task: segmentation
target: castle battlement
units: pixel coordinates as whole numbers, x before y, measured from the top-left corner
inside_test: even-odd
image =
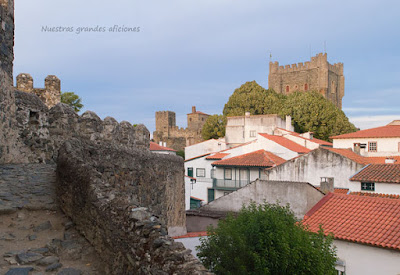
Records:
[[[342,98],[344,95],[344,84],[343,63],[329,64],[326,53],[320,53],[312,57],[310,61],[296,63],[289,65],[280,65],[277,61],[269,63],[269,88],[274,90],[279,93],[288,94],[297,91],[315,91],[319,92],[341,109],[342,103]]]
[[[45,79],[44,84],[45,88],[34,88],[34,83],[33,79],[31,75],[26,73],[20,73],[16,78],[16,89],[24,92],[36,94],[46,105],[49,109],[54,106],[61,102],[61,81],[57,76],[53,75],[48,75]]]

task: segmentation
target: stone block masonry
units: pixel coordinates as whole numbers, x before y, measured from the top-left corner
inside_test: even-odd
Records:
[[[100,146],[88,141],[72,140],[66,142],[59,151],[57,171],[59,182],[57,191],[62,209],[77,224],[80,231],[99,252],[105,262],[109,267],[109,274],[208,274],[205,268],[191,254],[182,244],[174,242],[172,238],[167,235],[167,226],[175,231],[180,227],[185,227],[184,202],[183,161],[180,157],[170,155],[160,156],[141,150],[119,151],[111,146]]]

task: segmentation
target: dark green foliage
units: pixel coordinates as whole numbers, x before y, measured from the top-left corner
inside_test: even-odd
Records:
[[[267,90],[259,85],[255,80],[251,82],[247,82],[240,87],[241,88],[236,89],[229,99],[229,100],[225,105],[223,112],[224,116],[243,116],[245,112],[249,112],[253,115],[268,114],[278,114],[282,107],[285,101],[285,96],[277,93],[272,90]]]
[[[338,135],[357,131],[357,128],[351,123],[349,121],[343,111],[338,108],[331,102],[327,100],[320,94],[316,92],[296,92],[287,96],[284,108],[278,113],[282,116],[291,115],[293,119],[293,124],[296,132],[302,133],[305,132],[314,132],[314,137],[328,141],[330,136]]]
[[[208,232],[208,238],[202,238],[198,256],[204,265],[215,274],[298,274],[337,274],[335,270],[336,252],[332,245],[332,236],[325,237],[322,230],[317,234],[310,232],[300,223],[299,224],[288,206],[284,207],[273,204],[265,204],[257,206],[253,203],[249,207],[244,207],[236,217],[232,215],[219,222],[217,228],[209,227]]]
[[[80,97],[74,93],[72,92],[63,92],[65,93],[61,93],[61,102],[71,106],[72,107],[73,107],[75,112],[79,112],[84,105],[80,102],[82,101]]]
[[[295,131],[300,133],[307,132],[314,132],[314,136],[317,138],[330,141],[329,137],[332,136],[357,131],[356,127],[349,121],[344,112],[335,106],[334,104],[327,100],[320,94],[316,92],[296,92],[286,96],[282,94],[278,94],[272,90],[266,90],[254,81],[243,84],[240,88],[236,89],[225,105],[223,112],[224,116],[243,116],[245,112],[249,112],[253,115],[268,114],[277,114],[283,117],[291,114]]]
[[[204,140],[212,139],[213,138],[217,139],[225,136],[226,123],[227,123],[226,117],[222,115],[213,115],[208,117],[205,123],[202,128],[202,136]]]
[[[181,156],[184,160],[185,158],[185,154],[184,150],[180,150],[176,152],[176,155]]]

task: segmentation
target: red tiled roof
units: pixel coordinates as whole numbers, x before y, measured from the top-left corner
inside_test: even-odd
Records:
[[[347,188],[334,188],[334,193],[339,194],[347,194],[349,191],[349,189]],[[315,187],[319,190],[320,190],[320,187]]]
[[[196,178],[185,175],[185,177],[186,177],[192,180],[196,180]]]
[[[207,156],[211,154],[212,153],[208,153],[206,154],[205,154],[198,156],[188,159],[185,160],[185,162],[193,160],[199,158]]]
[[[258,134],[265,138],[275,142],[276,143],[292,151],[299,153],[307,153],[311,151],[311,150],[292,141],[288,139],[281,136],[279,136],[271,135],[267,134],[260,133]]]
[[[332,233],[336,239],[385,248],[394,249],[400,251],[400,200],[392,199],[361,196],[354,196],[339,194],[329,193],[308,212],[305,216],[303,222],[312,232],[318,232],[320,224],[326,234]]]
[[[389,158],[396,160],[397,161],[395,162],[400,164],[400,156],[392,156],[384,157],[386,156],[378,157],[364,157],[359,155],[355,153],[350,149],[334,148],[324,148],[326,149],[339,154],[348,158],[360,164],[366,165],[369,164],[385,164],[386,159]]]
[[[367,192],[351,192],[350,195],[364,196],[373,197],[389,198],[392,199],[400,199],[400,195],[390,194],[375,193]]]
[[[190,196],[190,198],[201,201],[205,201],[204,200],[193,196]]]
[[[385,126],[358,131],[356,132],[350,133],[331,137],[331,139],[342,139],[363,138],[387,138],[400,137],[400,125],[387,125]]]
[[[360,164],[367,164],[367,162],[366,158],[355,153],[350,149],[331,148],[324,148],[330,151],[334,152],[350,159]]]
[[[209,114],[204,113],[200,111],[196,111],[195,113],[191,112],[193,113],[189,113],[186,115],[198,114],[210,116]]]
[[[150,150],[153,151],[172,151],[176,152],[176,150],[166,147],[159,145],[158,144],[154,142],[150,142]]]
[[[220,160],[212,163],[213,166],[236,166],[257,167],[269,167],[278,165],[285,162],[286,160],[275,155],[270,152],[263,150],[259,150],[254,152],[253,152],[226,159]]]
[[[216,153],[216,154],[206,157],[206,160],[220,160],[229,155],[229,153]]]
[[[364,168],[350,179],[352,181],[378,182],[381,183],[400,183],[400,164],[370,164]]]
[[[207,232],[203,231],[204,232],[190,232],[185,235],[184,235],[173,237],[173,239],[190,238],[196,237],[200,237],[207,236]]]
[[[309,139],[302,136],[299,133],[291,131],[281,128],[278,127],[278,129],[285,131],[295,136],[300,137],[300,138],[305,139],[318,144],[330,146],[333,146],[333,144],[329,142],[315,138],[313,136],[313,139]]]
[[[385,164],[386,159],[389,158],[394,159],[396,164],[400,164],[400,156],[391,156],[387,157],[367,157],[365,158],[367,163],[372,164]]]

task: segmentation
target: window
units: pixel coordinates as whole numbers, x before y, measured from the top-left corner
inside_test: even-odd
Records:
[[[369,152],[377,152],[377,142],[369,142]]]
[[[205,169],[203,168],[197,168],[196,171],[196,177],[205,177]]]
[[[214,179],[215,177],[215,169],[213,169],[215,168],[211,169],[210,174],[211,178]]]
[[[187,170],[187,174],[189,177],[193,177],[193,168],[192,167],[188,167]]]
[[[230,168],[225,168],[224,171],[224,179],[231,180],[232,178],[232,169]]]
[[[361,182],[361,191],[375,191],[375,183],[363,182]]]
[[[256,137],[256,131],[254,130],[252,131],[250,131],[250,137]]]
[[[287,85],[286,88],[286,93],[289,93],[290,89],[289,85]]]
[[[305,84],[304,86],[304,90],[307,91],[308,91],[308,84]]]

